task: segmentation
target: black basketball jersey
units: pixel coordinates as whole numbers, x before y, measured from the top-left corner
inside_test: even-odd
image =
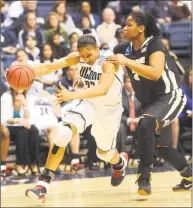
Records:
[[[128,42],[117,45],[114,49],[114,53],[116,54],[120,53],[124,55],[128,58],[133,60],[137,60],[138,62],[142,64],[149,65],[149,58],[151,54],[157,51],[162,51],[165,55],[165,65],[164,70],[160,79],[156,81],[152,80],[149,80],[135,73],[127,67],[127,69],[129,76],[137,98],[141,103],[149,103],[156,99],[157,96],[170,93],[171,92],[179,87],[179,82],[180,76],[178,71],[176,67],[176,65],[165,46],[162,42],[160,38],[151,36],[152,37],[147,38],[140,48],[138,50],[134,51],[132,45],[133,44]]]

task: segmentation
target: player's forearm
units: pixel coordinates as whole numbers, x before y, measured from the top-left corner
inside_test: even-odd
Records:
[[[160,78],[161,74],[160,75],[160,70],[156,70],[154,67],[138,63],[134,60],[128,59],[127,63],[126,67],[127,66],[134,72],[147,79],[152,80],[158,80]]]
[[[36,77],[41,76],[48,74],[52,72],[54,72],[60,69],[61,69],[61,67],[53,63],[52,63],[47,64],[41,63],[33,66]]]
[[[72,98],[73,99],[83,99],[92,98],[105,95],[108,91],[109,90],[102,85],[96,85],[98,86],[94,86],[90,88],[84,90],[71,92]]]
[[[6,122],[10,124],[13,124],[20,123],[20,118],[9,118],[9,120],[8,118]]]

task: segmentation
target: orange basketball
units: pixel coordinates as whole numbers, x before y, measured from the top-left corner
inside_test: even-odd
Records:
[[[13,89],[18,90],[25,90],[29,88],[32,84],[35,78],[35,74],[33,69],[30,65],[20,62],[15,62],[7,69],[6,74],[6,78],[9,84]]]

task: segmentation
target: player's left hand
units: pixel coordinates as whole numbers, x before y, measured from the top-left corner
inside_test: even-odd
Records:
[[[60,81],[59,86],[61,89],[58,89],[55,85],[53,86],[56,92],[55,95],[57,98],[57,104],[59,104],[63,102],[66,102],[72,99],[72,93],[65,88],[61,83]]]
[[[116,55],[110,56],[106,58],[106,61],[116,64],[119,64],[124,66],[127,65],[128,61],[128,59],[122,54],[118,54]]]

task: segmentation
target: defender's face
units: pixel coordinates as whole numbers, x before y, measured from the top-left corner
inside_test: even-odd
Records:
[[[136,38],[144,32],[144,28],[143,24],[142,26],[137,25],[137,24],[133,18],[132,16],[129,16],[126,21],[126,24],[123,30],[123,33],[125,37],[129,40],[132,40]]]
[[[99,55],[99,49],[98,47],[94,47],[91,46],[87,47],[82,47],[78,49],[78,51],[82,60],[88,64],[91,65],[95,63]]]

